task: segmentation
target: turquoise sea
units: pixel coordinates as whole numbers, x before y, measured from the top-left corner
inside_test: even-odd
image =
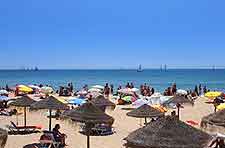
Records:
[[[135,70],[44,70],[34,71],[12,70],[0,70],[0,86],[4,86],[7,84],[10,86],[18,84],[48,84],[56,88],[61,85],[67,85],[68,82],[73,82],[76,89],[79,89],[86,84],[90,86],[97,84],[103,85],[106,83],[114,84],[114,88],[116,88],[120,85],[124,85],[128,82],[133,82],[137,88],[143,83],[147,83],[154,87],[158,91],[162,91],[176,81],[178,88],[185,89],[193,89],[196,84],[200,84],[205,85],[212,90],[225,90],[225,69],[219,69],[214,71],[210,69],[170,69],[166,71],[154,70],[145,70],[142,72],[138,72]]]

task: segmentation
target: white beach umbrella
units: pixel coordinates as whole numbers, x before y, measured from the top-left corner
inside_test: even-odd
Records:
[[[45,86],[41,88],[41,92],[45,94],[49,94],[53,93],[54,89],[53,91],[53,88]]]
[[[28,85],[30,88],[40,90],[42,89],[38,86],[34,85]]]
[[[0,94],[2,95],[3,94],[9,94],[9,92],[5,90],[0,90]]]
[[[145,104],[149,104],[150,102],[148,100],[144,99],[139,99],[137,100],[131,104],[137,108]]]
[[[157,92],[153,94],[150,98],[153,97],[151,98],[155,97],[154,98],[158,97],[158,98],[162,96],[162,94],[161,93],[157,93]]]
[[[172,98],[174,96],[161,96],[160,99],[160,103],[161,105],[165,102]]]
[[[134,92],[138,92],[140,90],[136,88],[132,88],[131,91]]]
[[[88,94],[88,92],[84,90],[80,90],[80,91],[76,93],[79,95],[84,95]]]
[[[177,94],[183,95],[187,95],[188,94],[186,90],[179,89],[178,91],[177,89]]]
[[[93,96],[91,97],[95,98],[99,96],[103,94],[99,92],[91,92],[86,96],[88,97]]]
[[[131,94],[132,96],[133,93],[131,89],[129,88],[124,88],[126,89],[122,89],[118,90],[119,93],[126,94]]]
[[[160,105],[160,97],[150,97],[150,99],[149,100],[151,105]]]
[[[96,88],[92,88],[87,91],[89,92],[101,92],[102,90]]]
[[[104,88],[104,86],[98,85],[94,85],[96,86],[92,86],[92,88],[100,89],[103,90]]]

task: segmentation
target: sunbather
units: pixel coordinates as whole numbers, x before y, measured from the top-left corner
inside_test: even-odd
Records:
[[[53,132],[54,140],[55,138],[56,142],[59,142],[63,145],[61,146],[66,146],[65,141],[66,135],[62,133],[59,131],[60,127],[60,126],[61,125],[57,124],[56,124],[54,129],[53,127]]]

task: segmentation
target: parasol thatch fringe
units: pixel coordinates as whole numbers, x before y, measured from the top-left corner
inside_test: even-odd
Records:
[[[127,115],[128,116],[139,118],[143,118],[147,117],[151,118],[156,117],[160,117],[164,116],[164,113],[163,113],[156,109],[146,104],[145,104],[140,107],[131,111],[132,112],[128,112]]]
[[[32,104],[36,102],[37,101],[35,101],[29,97],[27,96],[23,96],[19,98],[9,104],[10,106],[21,107],[30,107],[31,105]]]
[[[90,102],[84,104],[83,105],[72,110],[68,110],[63,113],[62,118],[66,119],[68,118],[78,122],[85,123],[113,123],[114,121],[114,119],[110,116],[106,114],[92,103]]]
[[[129,148],[201,148],[205,147],[212,138],[211,136],[206,133],[191,126],[190,126],[174,117],[170,116],[166,116],[166,117],[158,119],[159,120],[150,123],[145,127],[137,130],[129,135],[128,137],[123,140],[127,140],[126,147]]]
[[[201,125],[202,128],[207,128],[208,123],[209,125],[213,125],[218,126],[225,127],[225,110],[220,110],[222,111],[219,111],[215,113],[213,113],[207,116],[202,118]]]
[[[97,97],[92,99],[91,101],[94,105],[100,107],[105,106],[108,107],[106,106],[111,106],[115,108],[116,105],[108,99],[107,99],[103,96],[101,95]]]
[[[194,105],[194,101],[189,99],[190,98],[188,98],[184,96],[179,96],[177,95],[173,97],[167,101],[163,103],[163,106],[166,106],[172,103],[173,104],[189,104],[193,106]]]
[[[59,110],[64,110],[68,109],[68,106],[65,104],[61,102],[56,98],[52,96],[48,97],[47,98],[32,104],[31,107],[31,109],[49,109],[56,110],[61,109]]]
[[[6,144],[8,138],[8,134],[7,131],[4,130],[0,128],[0,148],[4,148]]]

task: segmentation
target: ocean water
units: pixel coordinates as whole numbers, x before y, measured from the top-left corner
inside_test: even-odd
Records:
[[[193,89],[196,85],[200,84],[205,85],[212,90],[225,90],[225,69],[212,70],[200,69],[171,69],[166,71],[154,70],[145,70],[139,73],[135,70],[45,70],[33,71],[11,70],[0,70],[0,86],[4,86],[7,84],[11,86],[18,84],[48,84],[56,89],[62,85],[67,85],[68,82],[72,82],[75,88],[79,89],[86,84],[90,86],[98,84],[103,85],[106,83],[113,84],[115,89],[120,85],[124,85],[128,82],[133,82],[137,88],[144,83],[150,84],[153,87],[158,91],[162,92],[165,88],[169,87],[172,83],[176,82],[178,88],[183,89]]]

